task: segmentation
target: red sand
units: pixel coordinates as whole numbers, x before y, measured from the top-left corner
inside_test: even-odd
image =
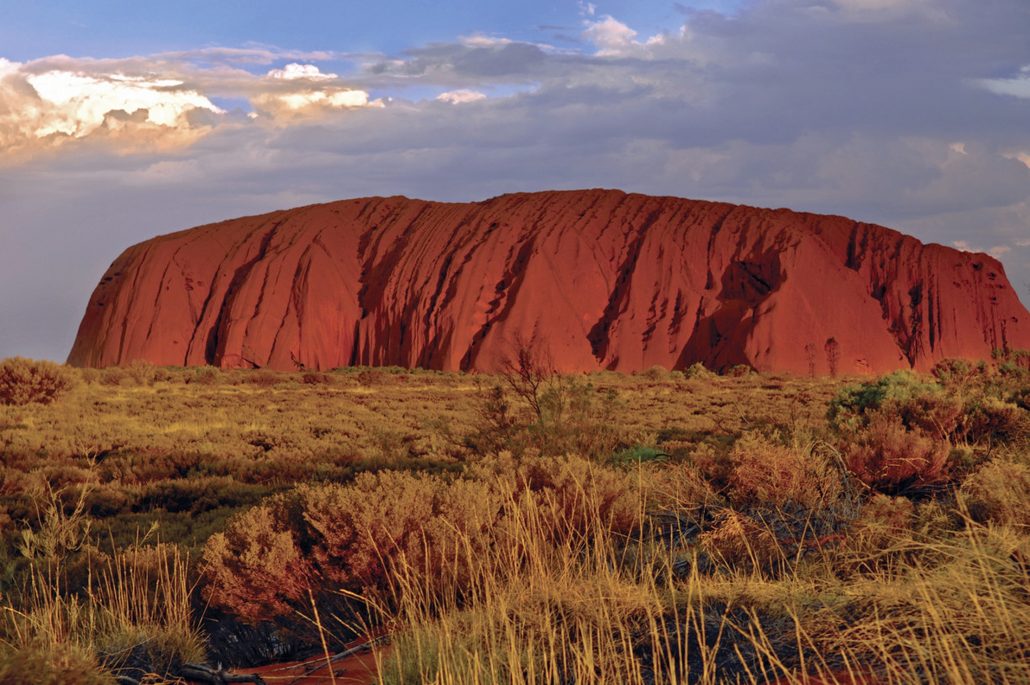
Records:
[[[989,358],[994,348],[1030,348],[1030,319],[996,259],[919,241],[889,229],[844,218],[600,190],[505,195],[480,203],[434,203],[398,197],[349,200],[233,220],[155,238],[128,249],[114,262],[92,295],[68,361],[80,366],[108,366],[140,359],[163,365],[327,369],[349,365],[394,365],[451,370],[495,370],[519,336],[548,351],[560,371],[681,368],[698,360],[715,369],[739,363],[774,372],[865,374],[911,367],[927,369],[943,357]]]
[[[306,661],[272,665],[250,669],[239,669],[238,673],[259,674],[270,685],[331,685],[334,681],[329,674],[329,668],[324,659],[313,658]],[[336,685],[367,685],[376,682],[376,661],[372,652],[364,652],[339,661],[332,665]]]

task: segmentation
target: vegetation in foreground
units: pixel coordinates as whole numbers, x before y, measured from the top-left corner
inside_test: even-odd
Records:
[[[80,371],[14,359],[0,365],[0,550],[0,683],[164,682],[204,659],[245,665],[338,649],[358,635],[388,635],[390,645],[376,649],[382,683],[802,683],[811,675],[833,682],[1030,683],[1030,378],[1021,358],[980,366],[948,361],[927,376],[899,373],[868,381],[711,374],[702,368],[635,375],[557,376],[530,355],[519,356],[501,377],[380,369],[288,374],[149,367]]]

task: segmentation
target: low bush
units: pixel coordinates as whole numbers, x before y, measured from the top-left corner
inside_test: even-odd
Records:
[[[245,620],[254,622],[274,616],[287,615],[296,602],[303,599],[314,578],[314,569],[299,544],[297,532],[303,525],[303,516],[295,496],[278,496],[233,518],[224,533],[216,533],[206,543],[201,564],[202,571],[208,582],[204,593],[213,606],[228,608]]]
[[[504,457],[487,467],[472,470],[469,478],[445,479],[438,476],[397,471],[360,474],[351,485],[304,486],[256,507],[233,519],[224,533],[214,535],[206,545],[201,568],[208,582],[205,593],[215,606],[226,608],[251,621],[287,614],[303,606],[308,588],[320,595],[342,587],[351,592],[393,596],[398,590],[391,584],[402,569],[413,569],[423,579],[422,590],[432,593],[460,592],[482,568],[489,549],[501,549],[519,553],[513,542],[518,530],[531,525],[535,537],[557,544],[577,544],[600,525],[607,531],[628,535],[642,520],[643,510],[629,474],[575,458],[533,460],[520,463]]]
[[[983,523],[992,522],[1030,529],[1030,467],[1021,463],[996,460],[985,465],[963,482],[960,492],[973,519]]]
[[[695,362],[684,370],[685,377],[689,379],[704,380],[709,380],[717,377],[716,373],[709,369],[702,362]]]
[[[756,506],[779,507],[793,504],[812,510],[828,507],[841,495],[843,485],[840,471],[822,454],[815,454],[797,447],[777,444],[759,434],[747,434],[735,444],[730,454],[732,469],[729,476],[730,498],[737,507],[744,508]]]
[[[956,407],[953,403],[946,403],[946,407],[938,407],[938,402],[944,399],[943,388],[932,380],[907,371],[900,371],[857,385],[845,386],[830,403],[828,415],[831,425],[842,431],[855,431],[868,426],[874,415],[878,413],[892,413],[898,415],[907,428],[922,428],[949,433],[961,411],[961,406]]]
[[[33,403],[50,404],[58,399],[74,386],[75,378],[73,373],[66,367],[47,361],[31,360],[17,357],[3,360],[0,364],[0,404],[13,405],[25,405]]]
[[[898,416],[883,412],[878,412],[871,415],[866,429],[857,433],[845,447],[845,461],[848,469],[867,485],[879,492],[891,495],[920,492],[946,483],[950,476],[947,467],[950,448],[947,443],[918,431],[908,430]]]

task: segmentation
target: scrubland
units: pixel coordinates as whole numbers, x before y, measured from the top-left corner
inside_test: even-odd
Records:
[[[145,364],[101,370],[76,370],[20,360],[0,364],[0,683],[173,683],[187,663],[255,664],[338,652],[355,638],[373,636],[381,683],[815,683],[1030,683],[1030,373],[1023,355],[981,365],[945,361],[926,376],[903,372],[872,379],[793,378],[745,373],[719,376],[702,369],[560,376],[528,356],[499,376],[365,368],[319,373],[156,368]]]

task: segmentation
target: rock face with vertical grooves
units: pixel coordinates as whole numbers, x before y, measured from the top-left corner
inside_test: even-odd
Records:
[[[943,357],[989,358],[994,349],[1030,349],[1030,318],[995,258],[921,242],[890,229],[837,217],[603,190],[511,194],[476,203],[437,203],[397,197],[354,199],[226,221],[155,238],[128,248],[111,266],[92,295],[69,358],[71,364],[100,367],[144,360],[161,365],[327,369],[350,365],[394,365],[449,370],[495,370],[521,340],[547,353],[561,371],[681,368],[699,361],[715,369],[743,363],[763,371],[826,374],[877,373],[900,368],[927,369]]]

